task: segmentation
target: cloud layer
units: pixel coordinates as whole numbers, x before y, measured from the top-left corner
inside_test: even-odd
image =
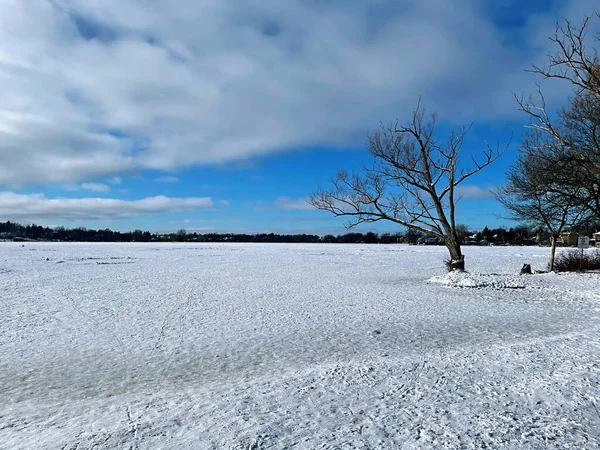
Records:
[[[510,90],[520,91],[524,85],[522,69],[546,50],[539,42],[553,30],[551,18],[535,17],[523,32],[533,47],[516,50],[505,43],[507,36],[492,23],[478,0],[339,2],[291,1],[180,0],[175,8],[168,0],[3,0],[0,9],[0,186],[18,186],[85,181],[153,169],[166,171],[198,164],[222,163],[303,146],[321,145],[338,146],[359,140],[382,119],[401,117],[413,108],[420,93],[429,107],[460,121],[514,114]],[[592,1],[570,1],[575,11],[591,12]]]
[[[457,198],[472,199],[482,199],[493,198],[494,196],[492,187],[485,188],[475,185],[462,184],[457,186],[455,190],[455,194]]]
[[[315,209],[305,198],[296,199],[286,196],[282,196],[275,199],[275,204],[276,208],[289,211],[295,210],[296,211],[314,211]]]
[[[3,191],[0,195],[0,220],[19,220],[27,222],[40,219],[45,221],[60,220],[69,221],[80,220],[119,219],[153,213],[181,212],[205,209],[210,207],[214,204],[210,198],[171,198],[163,196],[150,197],[138,200],[124,200],[108,198],[81,198],[77,199],[67,198],[47,198],[42,194],[34,194],[26,195]]]
[[[87,183],[82,183],[81,186],[82,189],[91,191],[96,192],[107,192],[111,189],[110,188],[107,184],[89,182]]]

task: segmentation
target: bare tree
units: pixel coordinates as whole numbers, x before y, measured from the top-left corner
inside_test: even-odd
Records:
[[[568,150],[562,152],[562,159],[566,164],[562,175],[566,183],[571,182],[571,187],[582,187],[579,199],[581,204],[586,205],[596,218],[600,218],[600,99],[584,91],[570,101],[570,107],[561,112],[560,117],[563,124],[562,134],[568,145]]]
[[[455,219],[456,203],[459,199],[456,190],[457,186],[495,161],[504,152],[486,145],[480,160],[472,158],[473,167],[464,170],[459,164],[459,156],[468,128],[452,131],[444,142],[435,137],[436,116],[432,115],[430,120],[424,120],[424,112],[419,103],[408,126],[402,126],[398,123],[388,126],[382,126],[380,131],[369,135],[369,151],[373,158],[373,164],[361,173],[350,173],[341,169],[332,180],[332,186],[327,189],[320,187],[314,191],[308,200],[314,207],[331,212],[336,216],[348,217],[347,227],[384,220],[432,235],[444,242],[450,254],[449,268],[464,270],[464,261]]]
[[[552,165],[553,169],[548,175],[553,179],[546,184],[554,194],[560,194],[571,205],[577,204],[589,210],[596,218],[600,217],[600,100],[587,94],[571,100],[569,108],[561,110],[557,117],[552,120],[547,111],[544,96],[540,90],[538,102],[516,98],[520,109],[529,115],[530,123],[526,128],[545,135],[548,141],[546,145],[538,146],[534,152],[537,158],[545,160],[547,165]]]
[[[548,39],[557,47],[556,53],[548,55],[549,63],[548,67],[533,66],[533,72],[541,75],[545,78],[550,78],[566,80],[574,85],[577,90],[590,93],[600,99],[600,62],[596,48],[589,50],[586,46],[586,37],[591,19],[600,19],[600,13],[595,13],[584,17],[582,24],[578,26],[565,19],[563,23],[556,26],[555,34]],[[600,36],[596,36],[596,40],[600,42]]]
[[[457,224],[456,227],[457,234],[460,240],[463,241],[471,234],[468,226],[464,224]]]
[[[556,53],[549,55],[549,65],[545,68],[534,66],[532,71],[546,78],[566,80],[575,87],[574,97],[569,100],[569,104],[554,118],[550,117],[542,91],[538,88],[539,100],[517,98],[517,102],[521,110],[529,115],[531,122],[529,127],[547,134],[554,140],[554,145],[547,145],[543,151],[537,151],[538,157],[547,159],[554,164],[553,181],[549,186],[554,192],[568,199],[569,204],[578,203],[584,205],[594,214],[596,218],[600,218],[600,61],[596,48],[586,48],[586,35],[591,20],[600,18],[598,14],[586,16],[579,27],[567,20],[557,26],[555,34],[550,39],[557,48]]]
[[[563,186],[559,188],[554,187],[556,168],[560,161],[553,161],[549,155],[559,154],[554,138],[541,130],[531,127],[522,142],[518,157],[507,173],[507,183],[495,191],[495,197],[503,204],[510,214],[510,219],[526,222],[533,227],[542,227],[548,230],[551,236],[551,250],[549,270],[553,271],[557,241],[565,226],[574,226],[582,220],[586,210],[577,199],[582,188],[578,187],[571,188]]]

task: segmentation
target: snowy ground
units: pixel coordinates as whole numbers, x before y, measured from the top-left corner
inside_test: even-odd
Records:
[[[542,270],[546,264],[548,248],[466,248],[468,275],[443,276],[443,247],[340,245],[29,244],[0,243],[0,448],[398,448],[413,449],[474,448],[591,449],[600,447],[600,274],[515,276],[525,261]]]

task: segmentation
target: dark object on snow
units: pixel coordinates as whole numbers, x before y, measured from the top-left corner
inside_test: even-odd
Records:
[[[526,274],[532,274],[531,264],[524,264],[520,272],[521,275]]]

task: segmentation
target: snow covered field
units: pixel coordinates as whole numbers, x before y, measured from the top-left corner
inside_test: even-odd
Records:
[[[516,275],[525,261],[542,270],[547,263],[548,248],[465,247],[468,275],[444,277],[442,259],[447,255],[442,247],[344,245],[138,244],[0,243],[0,448],[176,448],[400,448],[413,449],[474,448],[591,449],[600,447],[600,274],[542,274],[523,277]]]

